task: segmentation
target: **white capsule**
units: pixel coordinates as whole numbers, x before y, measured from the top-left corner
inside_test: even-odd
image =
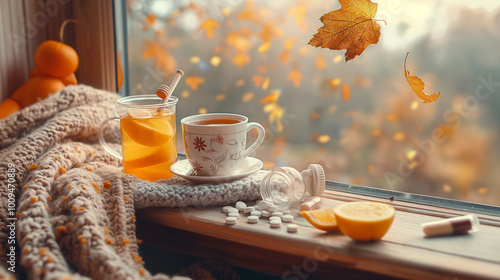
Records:
[[[257,216],[249,216],[247,222],[251,224],[253,224],[258,223],[259,219],[259,217]]]
[[[287,232],[292,233],[296,233],[298,230],[298,225],[294,224],[288,224],[287,227]]]
[[[227,217],[226,220],[226,224],[231,225],[233,225],[237,223],[237,218],[235,217]]]
[[[293,222],[294,218],[292,215],[283,215],[282,220],[282,221],[286,223],[290,223]]]
[[[265,210],[264,210],[262,211],[261,212],[261,216],[265,218],[271,217],[271,213]]]
[[[246,203],[242,202],[243,201],[238,201],[237,203],[236,201],[235,207],[240,211],[245,211],[243,210],[247,207]]]
[[[283,215],[283,213],[281,212],[274,212],[273,214],[272,212],[272,217],[282,217]]]
[[[255,211],[255,207],[251,206],[252,207],[248,207],[244,208],[244,213],[249,214],[253,211]]]
[[[240,216],[240,214],[238,213],[228,213],[228,217],[234,217],[239,218]]]
[[[256,211],[253,211],[249,214],[253,216],[261,217],[262,214],[261,211],[254,210]]]
[[[300,209],[300,211],[307,211],[319,209],[322,203],[321,197],[314,196],[316,197],[312,197],[308,200],[301,204]]]
[[[263,210],[267,210],[269,206],[267,202],[265,201],[261,201],[257,204],[257,208],[262,211]]]
[[[270,224],[271,228],[280,228],[282,223],[281,224],[281,220],[270,220]]]

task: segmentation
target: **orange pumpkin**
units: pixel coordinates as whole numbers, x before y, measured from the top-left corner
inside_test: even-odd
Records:
[[[21,107],[19,103],[13,99],[11,98],[7,98],[1,103],[0,104],[0,119],[6,118],[8,116],[12,114],[21,110]]]
[[[33,104],[40,100],[42,100],[46,98],[50,95],[63,89],[65,85],[61,80],[53,77],[43,76],[36,76],[31,78],[19,88],[14,93],[11,98],[19,103],[23,108]]]
[[[59,78],[65,77],[75,72],[78,67],[79,62],[78,55],[73,48],[63,43],[51,40],[47,40],[40,44],[35,52],[35,66],[43,74]]]
[[[65,77],[59,79],[67,86],[68,85],[74,85],[78,84],[78,82],[74,73],[71,73],[71,74]],[[36,67],[32,69],[29,74],[29,78],[32,78],[38,76],[47,76],[42,73]]]

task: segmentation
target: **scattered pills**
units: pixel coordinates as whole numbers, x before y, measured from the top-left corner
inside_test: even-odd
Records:
[[[261,217],[262,214],[261,211],[254,210],[256,211],[253,211],[249,214],[253,216]]]
[[[265,218],[267,218],[271,217],[271,213],[265,210],[262,210],[261,212],[261,216]]]
[[[238,203],[237,201],[235,205],[236,209],[238,209],[240,211],[245,211],[243,210],[247,207],[246,203],[242,202],[243,201],[238,201]]]
[[[290,215],[291,213],[291,211],[289,210],[280,211],[284,214],[282,215]]]
[[[322,202],[321,197],[318,197],[316,196],[309,199],[300,205],[300,211],[306,211],[315,210],[320,208]]]
[[[286,223],[290,223],[293,222],[294,218],[292,215],[283,215],[282,217],[282,221]]]
[[[265,201],[261,201],[257,204],[257,208],[262,211],[263,210],[267,210],[269,206],[267,202]]]
[[[287,232],[292,233],[296,233],[298,230],[298,225],[294,224],[288,224],[287,227]]]
[[[232,225],[236,224],[238,219],[235,217],[227,217],[226,220],[226,224],[228,225]]]
[[[283,213],[281,212],[274,212],[273,214],[272,212],[272,217],[282,217],[283,215]]]
[[[222,210],[222,212],[227,213],[229,213],[228,209],[233,208],[232,206],[224,206]]]
[[[272,220],[276,220],[280,221],[283,219],[281,217],[273,216],[275,217],[270,217],[269,220],[271,221]]]
[[[240,216],[240,214],[238,213],[228,213],[228,217],[234,217],[239,218]]]
[[[226,213],[238,213],[239,212],[238,209],[234,208],[228,208],[227,210],[228,212]]]
[[[247,222],[252,224],[257,223],[258,223],[259,219],[259,217],[258,216],[254,216],[252,215],[248,217]]]
[[[255,207],[251,206],[249,207],[244,208],[244,213],[249,214],[253,211],[255,211]]]
[[[278,208],[274,205],[269,205],[267,209],[267,211],[269,211],[271,213],[278,211]]]
[[[280,228],[282,223],[281,224],[281,220],[279,220],[273,219],[275,220],[270,220],[271,229],[272,228]]]

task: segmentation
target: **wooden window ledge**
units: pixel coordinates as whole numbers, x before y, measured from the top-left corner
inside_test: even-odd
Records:
[[[339,232],[328,233],[313,228],[298,212],[292,213],[299,228],[298,233],[286,233],[286,225],[279,229],[271,229],[267,219],[261,219],[258,224],[248,224],[245,217],[241,217],[237,224],[232,226],[225,225],[225,214],[221,212],[222,207],[193,208],[153,208],[138,210],[138,236],[148,243],[200,257],[225,259],[234,265],[273,274],[283,279],[389,279],[393,278],[416,279],[500,279],[500,218],[492,216],[479,214],[481,222],[478,233],[430,238],[425,238],[420,225],[425,222],[465,214],[461,211],[390,200],[326,190],[323,201],[323,207],[331,207],[347,201],[363,200],[380,201],[393,205],[397,211],[393,224],[382,240],[374,242],[356,242]]]

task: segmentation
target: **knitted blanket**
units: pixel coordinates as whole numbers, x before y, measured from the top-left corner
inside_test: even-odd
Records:
[[[85,86],[79,85],[69,87],[0,121],[0,279],[16,279],[21,273],[33,279],[170,279],[165,274],[152,275],[146,270],[138,249],[134,212],[136,208],[165,206],[170,207],[226,205],[239,200],[251,200],[259,197],[258,186],[265,172],[260,171],[242,180],[219,185],[193,185],[180,177],[156,182],[143,181],[122,172],[120,161],[106,153],[98,143],[98,127],[103,120],[113,115],[115,101],[119,95]],[[109,142],[119,148],[119,131],[115,130],[104,136]]]

